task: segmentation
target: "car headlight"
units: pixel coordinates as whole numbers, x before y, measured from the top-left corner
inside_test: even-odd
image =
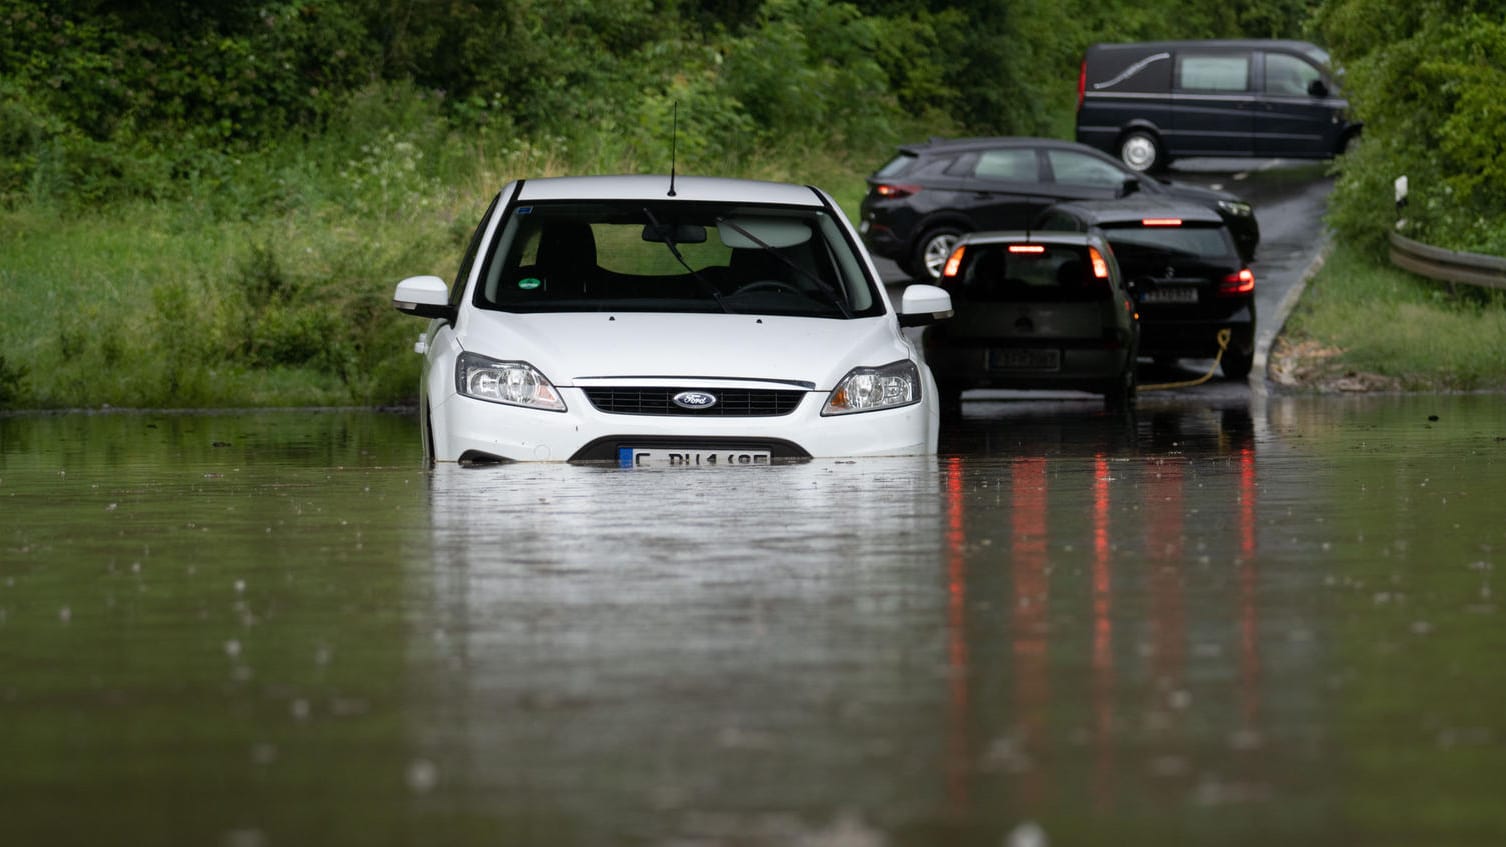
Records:
[[[905,360],[880,367],[856,367],[839,381],[822,410],[822,416],[849,414],[905,406],[919,402],[921,397],[921,383],[919,371],[913,362]]]
[[[1237,217],[1249,217],[1252,213],[1252,207],[1250,203],[1242,201],[1224,200],[1219,200],[1217,203],[1219,210]]]
[[[461,353],[456,362],[456,389],[461,395],[487,401],[553,411],[566,411],[566,407],[557,390],[545,376],[526,362],[510,361],[498,361],[471,353]]]

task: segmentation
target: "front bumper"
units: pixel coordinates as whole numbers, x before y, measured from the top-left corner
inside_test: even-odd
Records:
[[[567,386],[558,389],[569,411],[551,412],[482,401],[450,393],[430,406],[434,458],[439,461],[612,461],[621,447],[651,447],[697,449],[766,449],[777,459],[910,455],[935,453],[937,409],[927,386],[922,389],[922,402],[903,407],[836,416],[820,416],[829,392],[809,391],[792,413],[754,417],[712,417],[692,414],[678,415],[607,414],[592,406],[581,389]]]

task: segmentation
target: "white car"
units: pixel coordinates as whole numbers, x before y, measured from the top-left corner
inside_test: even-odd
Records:
[[[935,384],[917,343],[901,330],[951,316],[950,295],[931,285],[908,286],[897,314],[853,226],[825,192],[810,186],[672,175],[544,178],[512,181],[498,194],[475,233],[453,286],[431,275],[399,282],[393,300],[399,311],[432,319],[416,348],[425,356],[420,385],[420,418],[426,455],[432,462],[599,461],[628,466],[758,464],[798,459],[934,453],[939,413]]]

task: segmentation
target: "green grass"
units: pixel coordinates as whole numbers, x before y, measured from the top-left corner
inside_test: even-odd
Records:
[[[419,273],[451,278],[472,230],[494,193],[511,178],[582,173],[663,172],[663,163],[636,164],[616,152],[572,153],[560,139],[428,138],[358,127],[353,131],[240,158],[225,158],[177,201],[131,202],[81,212],[36,205],[0,212],[0,408],[200,408],[405,404],[415,398],[419,363],[411,346],[423,323],[394,312],[389,303],[395,281]],[[1506,390],[1506,292],[1451,291],[1340,248],[1312,284],[1288,326],[1287,339],[1313,341],[1343,351],[1326,366],[1384,375],[1408,390]],[[681,161],[678,173],[736,176],[819,185],[855,220],[868,175],[890,152],[882,145],[866,151],[788,149],[737,162]]]
[[[126,204],[82,214],[28,207],[0,215],[0,408],[197,408],[403,404],[414,400],[419,363],[411,344],[424,325],[391,309],[394,283],[407,276],[432,273],[450,279],[476,222],[496,191],[511,177],[640,171],[621,160],[570,162],[548,144],[493,149],[484,144],[452,143],[426,152],[389,135],[343,154],[315,147],[232,163],[219,184],[182,201]],[[829,190],[848,214],[855,217],[867,174],[878,162],[826,153],[776,156],[734,166],[682,166],[682,172],[812,183]]]
[[[1284,331],[1287,342],[1313,342],[1339,351],[1322,368],[1327,374],[1364,373],[1383,376],[1406,391],[1506,390],[1506,292],[1463,285],[1451,286],[1403,272],[1388,263],[1340,245],[1310,283]]]

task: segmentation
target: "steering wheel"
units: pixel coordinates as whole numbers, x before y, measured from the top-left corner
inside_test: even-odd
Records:
[[[732,292],[732,296],[736,296],[759,291],[767,291],[800,296],[806,296],[803,291],[793,285],[777,280],[760,280],[745,284],[737,288]]]

